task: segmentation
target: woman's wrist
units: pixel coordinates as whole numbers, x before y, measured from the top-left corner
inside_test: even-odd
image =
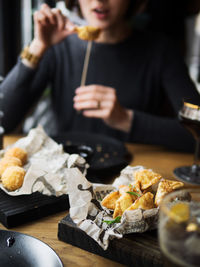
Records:
[[[126,118],[128,119],[124,120],[122,127],[123,130],[128,133],[131,129],[133,119],[134,115],[134,111],[129,109],[127,109],[126,112]]]
[[[121,112],[121,117],[119,121],[114,125],[112,126],[115,128],[122,131],[127,133],[130,132],[132,125],[132,123],[134,115],[134,111],[129,109],[124,109],[122,114]]]
[[[30,52],[31,53],[36,56],[40,58],[41,58],[48,48],[48,47],[45,46],[41,41],[37,39],[33,39],[29,46],[29,50]]]

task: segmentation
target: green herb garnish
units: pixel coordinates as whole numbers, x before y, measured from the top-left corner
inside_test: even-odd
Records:
[[[110,225],[111,224],[116,223],[120,223],[121,219],[121,216],[117,216],[114,220],[104,220],[102,221]]]
[[[132,195],[139,196],[137,197],[141,197],[141,195],[140,194],[135,192],[128,191],[125,193],[128,193]]]

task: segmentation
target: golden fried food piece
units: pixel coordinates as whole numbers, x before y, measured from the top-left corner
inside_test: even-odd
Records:
[[[153,200],[154,196],[152,193],[148,192],[146,193],[139,198],[130,206],[125,210],[131,210],[140,209],[138,208],[145,210],[154,208],[154,204]]]
[[[81,26],[79,27],[75,27],[75,31],[77,32],[79,38],[83,40],[86,40],[91,41],[97,39],[99,35],[101,30],[98,28],[91,26]]]
[[[138,190],[132,185],[120,185],[119,188],[119,192],[120,196],[127,193],[128,192],[132,198],[133,203],[142,193],[142,192]]]
[[[165,195],[175,190],[184,186],[184,183],[176,181],[164,179],[162,179],[159,184],[158,187],[155,198],[155,205],[158,206],[159,206],[161,202]]]
[[[143,190],[143,194],[147,193],[148,192],[152,192],[153,191],[151,186],[147,188],[148,189]]]
[[[11,157],[7,156],[7,157],[2,158],[0,162],[0,175],[1,177],[3,173],[8,167],[13,166],[20,166],[21,168],[22,164],[22,163],[20,159],[15,157]]]
[[[101,203],[102,205],[103,206],[109,209],[113,209],[114,211],[116,203],[117,200],[120,196],[118,191],[114,191],[116,192],[112,192],[107,195],[102,201]]]
[[[144,193],[141,191],[141,182],[139,181],[134,181],[134,183],[132,185],[135,191],[141,195]]]
[[[116,201],[115,210],[114,208],[113,218],[116,218],[117,216],[121,216],[123,213],[133,202],[131,195],[127,193],[126,193],[122,195],[121,195],[119,199]]]
[[[119,216],[122,216],[123,212],[120,206],[120,202],[116,202],[116,205],[114,210],[113,217],[114,219]]]
[[[137,184],[139,183],[142,190],[144,190],[151,186],[152,185],[156,183],[162,178],[160,174],[154,172],[148,169],[143,169],[145,170],[136,171],[134,175],[135,175],[135,184]]]
[[[120,196],[124,194],[126,194],[127,191],[131,191],[131,188],[127,185],[120,185],[119,188],[119,192]]]
[[[13,191],[21,187],[23,183],[25,174],[25,170],[21,167],[17,166],[13,166],[9,167],[3,172],[2,177],[2,183],[5,188],[11,191]]]
[[[20,159],[22,163],[23,166],[26,163],[27,159],[27,152],[21,148],[17,147],[13,147],[13,148],[8,149],[4,155],[4,157],[15,157]]]

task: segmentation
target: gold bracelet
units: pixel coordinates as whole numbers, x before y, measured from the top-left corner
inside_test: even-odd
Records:
[[[31,64],[36,65],[37,65],[40,59],[41,58],[29,52],[29,46],[25,46],[27,47],[24,47],[23,52],[22,50],[20,57],[21,55],[21,59],[25,59],[31,63]]]

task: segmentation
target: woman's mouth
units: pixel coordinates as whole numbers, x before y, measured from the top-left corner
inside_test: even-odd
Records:
[[[102,20],[107,18],[109,14],[109,10],[101,8],[96,8],[94,9],[93,10],[93,11],[95,15],[98,19],[102,19]]]

